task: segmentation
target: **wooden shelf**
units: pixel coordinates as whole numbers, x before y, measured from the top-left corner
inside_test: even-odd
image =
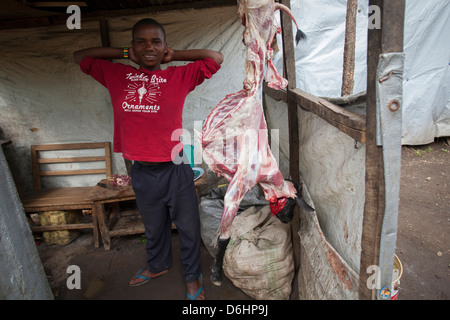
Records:
[[[109,232],[111,237],[118,236],[131,235],[136,234],[145,233],[145,228],[142,221],[140,214],[138,210],[130,210],[128,211],[123,211],[120,213],[120,217],[112,227]]]

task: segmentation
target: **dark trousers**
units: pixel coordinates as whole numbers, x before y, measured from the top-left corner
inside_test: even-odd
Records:
[[[150,272],[156,273],[170,268],[172,264],[172,255],[171,246],[172,232],[171,223],[173,222],[177,228],[180,238],[180,258],[183,270],[183,275],[185,282],[193,282],[200,276],[200,248],[201,242],[198,203],[193,178],[193,171],[188,164],[176,164],[169,162],[148,166],[135,161],[131,170],[132,185],[136,196],[136,202],[144,223],[147,242],[146,249],[148,257],[148,267]]]

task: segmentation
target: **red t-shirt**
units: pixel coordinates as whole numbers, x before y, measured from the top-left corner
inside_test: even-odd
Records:
[[[164,70],[149,71],[144,68],[137,69],[131,66],[120,63],[113,63],[107,60],[85,57],[79,65],[83,72],[90,75],[108,89],[112,101],[114,117],[114,152],[121,152],[124,158],[131,160],[162,162],[173,160],[172,155],[178,154],[182,150],[182,145],[179,140],[182,126],[182,113],[186,96],[198,85],[218,71],[221,67],[212,59],[206,58],[202,60],[195,61],[183,66],[169,67]]]

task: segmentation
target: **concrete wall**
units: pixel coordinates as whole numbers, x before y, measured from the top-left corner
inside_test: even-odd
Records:
[[[37,251],[36,246],[34,241],[26,219],[25,214],[1,146],[0,147],[0,254],[0,300],[18,300],[53,299],[53,297]]]

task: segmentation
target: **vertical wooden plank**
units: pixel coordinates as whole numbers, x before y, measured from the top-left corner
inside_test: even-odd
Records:
[[[296,88],[296,78],[295,59],[293,35],[292,20],[286,13],[281,12],[281,19],[283,43],[284,74],[284,76],[288,81],[288,85],[287,89],[289,98],[289,90]],[[289,170],[291,178],[297,183],[299,183],[299,139],[297,103],[288,98],[288,115],[289,137]],[[280,3],[290,8],[290,0],[281,0]]]
[[[37,153],[36,146],[32,144],[31,149],[31,161],[32,167],[33,185],[33,189],[36,190],[41,190],[40,168],[40,166],[38,162],[37,161]]]
[[[368,66],[367,75],[366,116],[366,158],[365,199],[363,223],[362,229],[360,273],[359,296],[360,299],[374,299],[376,291],[367,288],[367,280],[369,276],[366,269],[371,265],[378,265],[379,245],[380,241],[379,237],[381,232],[382,220],[384,213],[384,197],[382,185],[383,179],[383,167],[382,150],[376,144],[376,91],[375,87],[376,75],[379,54],[381,53],[381,30],[377,29],[368,29],[368,36],[367,63]],[[384,0],[371,0],[369,5],[376,5],[382,8]]]
[[[282,31],[283,47],[284,71],[284,76],[288,81],[288,89],[296,88],[296,79],[295,60],[294,45],[293,36],[292,19],[285,12],[280,10],[281,14],[280,15]],[[284,5],[290,9],[290,0],[280,0],[279,2]]]
[[[382,48],[382,53],[391,52],[403,52],[404,29],[405,7],[405,0],[394,0],[390,1],[385,1],[384,8],[382,14],[382,24],[383,22],[382,31],[383,29],[381,42]]]
[[[290,177],[295,183],[299,184],[299,138],[298,115],[298,109],[296,101],[289,98],[289,91],[296,88],[296,78],[295,57],[293,36],[292,19],[285,13],[281,11],[281,21],[283,44],[284,76],[288,80],[287,95],[289,139],[289,173]],[[298,233],[300,226],[299,208],[296,206],[291,224],[292,240],[294,256],[294,265],[296,273],[300,266],[300,240]],[[290,8],[290,0],[281,0],[280,3]],[[294,291],[298,287],[298,277],[296,276],[293,281]]]
[[[99,21],[100,33],[102,45],[104,47],[108,47],[110,46],[109,27],[107,19],[100,19]]]
[[[111,150],[111,143],[109,142],[105,142],[105,162],[106,176],[107,180],[108,178],[112,178],[112,169]]]
[[[367,280],[371,274],[367,274],[367,268],[372,265],[379,266],[380,238],[384,216],[385,202],[384,168],[382,148],[376,145],[376,139],[376,71],[380,54],[390,52],[403,52],[403,46],[404,0],[370,0],[369,5],[376,5],[381,11],[381,29],[368,29],[368,38],[367,62],[368,66],[366,106],[366,164],[365,201],[362,231],[361,248],[359,295],[359,299],[376,299],[376,288],[368,289]]]
[[[108,20],[106,19],[99,19],[100,35],[103,48],[104,47],[109,47],[110,45],[109,27]],[[124,158],[124,160],[128,175],[130,174],[132,162],[129,160]],[[109,174],[107,171],[107,178],[112,177],[112,169]]]
[[[93,226],[92,231],[93,229],[93,237],[95,249],[100,247],[100,237],[98,224],[97,217],[98,214],[96,212],[97,208],[94,204],[92,207],[92,214],[91,212]]]
[[[101,42],[103,47],[110,47],[109,27],[108,20],[106,19],[99,19],[99,23]],[[112,173],[111,152],[111,146],[109,142],[105,144],[105,156],[106,178],[112,178]]]
[[[351,95],[353,93],[354,81],[354,74],[355,52],[356,30],[356,21],[358,2],[357,0],[347,0],[346,26],[345,33],[344,57],[343,68],[343,74],[341,92],[341,96]]]
[[[105,250],[110,250],[111,246],[111,238],[107,224],[107,220],[105,211],[104,204],[99,201],[95,201],[94,204],[94,208],[93,213],[96,216],[92,219],[96,219],[97,225],[101,235],[101,239],[102,239]]]

